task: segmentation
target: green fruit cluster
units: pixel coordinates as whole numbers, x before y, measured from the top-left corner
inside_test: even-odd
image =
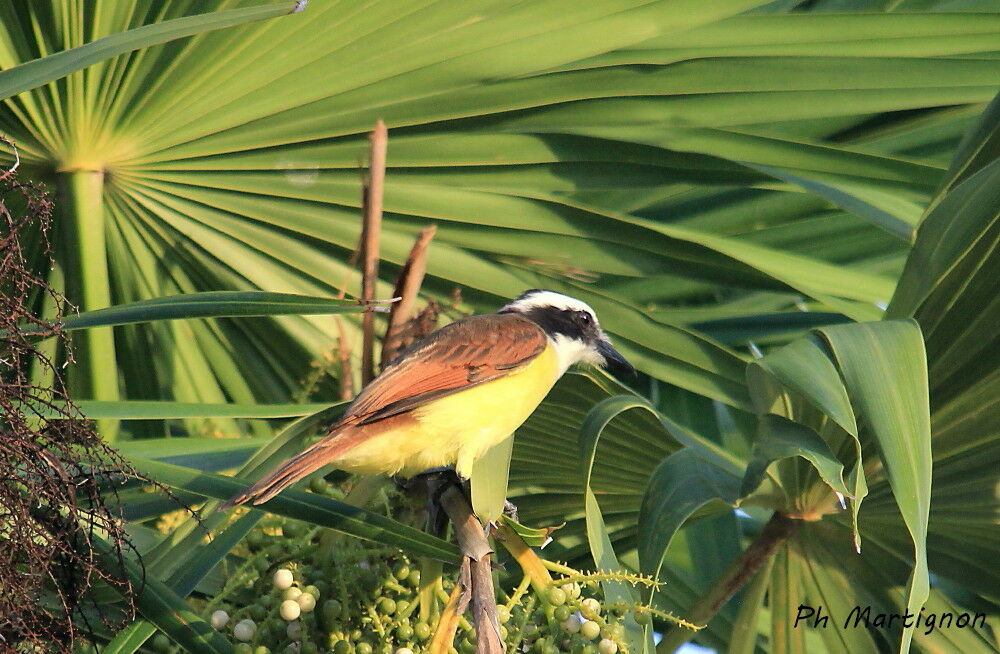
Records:
[[[434,582],[432,611],[422,619],[419,605],[421,574],[417,563],[395,549],[335,534],[292,519],[269,515],[250,533],[234,554],[243,556],[243,562],[229,571],[223,589],[209,600],[191,600],[209,624],[233,642],[235,654],[422,654],[427,648],[454,580],[451,573]],[[500,582],[497,598],[501,635],[509,650],[539,654],[615,654],[625,652],[623,610],[603,608],[599,582],[561,584],[537,594],[528,589],[506,592]],[[476,633],[466,616],[460,619],[453,654],[472,654],[476,648]],[[165,654],[177,651],[166,636],[159,634],[146,644],[146,649]],[[338,492],[321,480],[312,485],[313,492],[328,494]]]

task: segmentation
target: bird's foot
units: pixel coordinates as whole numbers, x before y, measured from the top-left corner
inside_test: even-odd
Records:
[[[426,503],[428,531],[438,535],[443,534],[447,525],[448,518],[441,505],[441,497],[449,488],[456,487],[468,498],[470,497],[469,482],[456,473],[453,467],[441,467],[427,470],[405,480],[397,480],[397,485],[408,493],[420,489],[426,492]]]
[[[503,510],[503,514],[515,522],[519,522],[517,506],[509,500],[505,500]]]

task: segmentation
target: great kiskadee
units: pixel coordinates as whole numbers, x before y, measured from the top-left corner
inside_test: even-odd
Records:
[[[475,459],[512,434],[525,421],[568,368],[579,361],[601,366],[615,372],[635,373],[633,368],[613,347],[600,326],[593,310],[584,302],[549,290],[530,289],[495,313],[475,316],[453,322],[406,349],[360,392],[339,421],[321,439],[224,504],[222,509],[251,500],[255,504],[266,502],[288,486],[328,464],[353,473],[412,476],[427,470],[454,465],[457,475],[469,479]]]

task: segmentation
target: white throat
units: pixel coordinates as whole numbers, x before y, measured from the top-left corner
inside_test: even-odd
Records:
[[[604,363],[603,358],[593,347],[577,339],[571,338],[563,334],[556,334],[549,338],[558,360],[560,378],[568,368],[577,363],[584,362],[599,366]]]

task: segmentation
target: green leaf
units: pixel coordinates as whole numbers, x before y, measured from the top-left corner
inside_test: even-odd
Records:
[[[998,93],[982,113],[971,129],[967,132],[958,146],[950,167],[936,197],[929,207],[930,211],[949,193],[967,179],[993,163],[1000,157],[1000,93]]]
[[[700,509],[710,504],[720,505],[712,508],[733,507],[739,495],[739,477],[692,449],[683,449],[664,459],[653,473],[644,497],[639,515],[639,560],[642,571],[655,577],[659,575],[668,548],[675,534],[687,519]]]
[[[817,471],[822,479],[831,489],[845,497],[852,497],[852,490],[845,485],[843,478],[843,464],[839,461],[826,442],[814,431],[806,426],[776,415],[761,416],[758,435],[754,443],[751,460],[747,467],[739,493],[739,497],[745,497],[755,491],[765,477],[768,466],[775,461],[792,457],[800,457],[809,461]]]
[[[501,518],[504,524],[508,526],[516,533],[531,547],[537,547],[542,548],[552,540],[551,535],[554,531],[558,530],[563,525],[541,528],[532,528],[518,522],[506,515],[502,515]]]
[[[776,410],[775,406],[787,400],[782,391],[787,388],[817,409],[843,430],[849,439],[853,454],[847,482],[850,493],[845,493],[851,508],[855,549],[860,551],[861,539],[858,527],[858,516],[862,502],[869,492],[864,466],[863,449],[857,418],[849,396],[849,391],[842,381],[840,373],[817,336],[809,335],[770,353],[747,367],[747,376],[754,390],[754,399],[759,415],[774,413],[795,418],[786,410]]]
[[[836,206],[870,221],[877,226],[905,242],[910,241],[922,214],[922,207],[912,200],[884,190],[851,183],[846,181],[814,179],[790,173],[773,167],[755,166],[756,169],[798,186],[804,190],[826,199]]]
[[[511,436],[491,448],[479,459],[474,463],[471,480],[471,493],[474,512],[482,521],[496,521],[502,516],[507,497],[508,479],[514,436]]]
[[[150,420],[225,417],[236,418],[280,418],[305,416],[338,405],[334,403],[238,404],[221,404],[151,400],[126,400],[116,401],[78,400],[73,403],[85,417],[93,419],[106,418],[137,420]],[[32,409],[33,414],[49,419],[68,419],[64,412],[57,407],[38,406]]]
[[[857,413],[863,417],[866,430],[878,445],[881,461],[887,473],[893,494],[913,543],[914,567],[907,588],[906,609],[916,614],[928,596],[929,588],[926,548],[931,486],[931,434],[926,361],[923,340],[919,327],[912,321],[888,321],[879,323],[837,326],[819,330],[832,353]],[[903,630],[901,651],[907,651],[914,631],[912,626]]]
[[[747,585],[730,638],[728,654],[754,654],[760,637],[759,632],[760,615],[771,574],[775,558],[771,557]]]
[[[777,654],[803,654],[807,653],[805,629],[795,627],[795,617],[804,598],[801,586],[801,558],[796,554],[792,544],[785,542],[774,554],[768,594],[771,613],[771,630],[769,642],[770,652]]]
[[[134,598],[136,608],[143,617],[182,647],[191,652],[208,652],[227,654],[232,653],[232,645],[218,632],[200,618],[188,605],[185,600],[164,583],[145,574],[136,563],[125,557],[119,559],[112,545],[93,533],[89,537],[106,570],[118,571],[120,567],[134,588],[138,590]]]
[[[610,539],[599,504],[593,492],[588,486],[585,492],[585,510],[588,542],[597,570],[608,572],[622,570]],[[634,619],[628,618],[626,622],[625,639],[633,651],[651,652],[652,634],[652,624],[642,626],[635,623]],[[638,602],[638,593],[625,582],[617,580],[602,580],[601,585],[605,596],[611,603],[634,604]]]
[[[62,324],[62,330],[66,331],[177,319],[325,314],[365,311],[365,307],[353,300],[304,296],[293,294],[256,291],[214,291],[156,298],[85,312],[65,318]],[[29,334],[42,333],[38,328],[23,330]]]
[[[211,542],[200,547],[190,561],[176,573],[166,583],[178,596],[185,597],[191,593],[199,582],[212,570],[233,547],[243,539],[263,516],[258,512],[250,512],[234,522],[213,538]],[[101,650],[110,654],[131,654],[144,644],[156,631],[157,625],[147,620],[137,620],[115,634],[114,638]]]
[[[284,2],[264,6],[243,8],[185,17],[144,26],[96,40],[90,43],[16,66],[0,72],[0,100],[52,82],[93,64],[120,54],[201,33],[293,13],[300,4],[296,2]]]
[[[289,489],[258,508],[278,514],[336,530],[346,534],[373,541],[392,545],[414,554],[453,563],[459,560],[455,546],[414,528],[369,511],[310,493]],[[137,471],[171,487],[222,500],[228,499],[249,485],[239,479],[201,472],[169,464],[139,459],[129,459]]]

